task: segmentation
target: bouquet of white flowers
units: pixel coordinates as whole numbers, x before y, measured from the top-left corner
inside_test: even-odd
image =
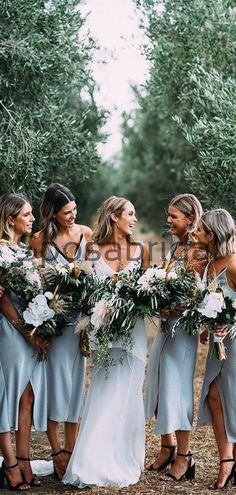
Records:
[[[66,295],[64,296],[48,291],[46,285],[45,279],[41,275],[39,263],[33,256],[31,251],[27,250],[19,250],[15,251],[6,246],[0,247],[0,260],[1,264],[0,271],[0,282],[6,289],[11,290],[17,295],[22,307],[22,317],[26,331],[31,335],[35,334],[43,338],[48,339],[52,337],[61,335],[61,329],[65,324],[66,319],[69,307]]]
[[[225,326],[228,334],[233,340],[236,335],[236,301],[227,296],[225,296],[222,288],[218,287],[215,291],[210,290],[206,294],[201,304],[198,309],[200,316],[200,327],[208,329],[213,335],[213,345],[211,355],[212,359],[214,357],[219,360],[223,360],[227,358],[225,347],[223,342],[224,338],[215,335],[215,331],[218,326]]]
[[[225,347],[223,341],[225,339],[214,334],[218,326],[225,326],[228,334],[233,340],[236,335],[236,301],[224,295],[223,289],[219,287],[215,287],[214,290],[210,289],[205,290],[200,298],[194,302],[198,302],[194,307],[188,308],[184,312],[182,317],[176,322],[175,327],[180,326],[191,333],[198,333],[205,329],[213,333],[213,346],[211,356],[221,360],[225,359],[226,357]]]
[[[157,315],[155,303],[151,303],[152,294],[146,291],[142,292],[141,285],[137,283],[145,273],[143,269],[138,268],[132,271],[121,272],[109,277],[100,278],[95,276],[87,276],[84,281],[84,289],[82,295],[82,306],[84,315],[79,322],[76,328],[76,332],[88,332],[90,344],[92,349],[96,349],[98,362],[103,366],[108,369],[113,362],[110,352],[113,342],[122,341],[122,348],[129,350],[132,346],[132,334],[131,330],[134,326],[137,318],[146,316],[151,318]]]

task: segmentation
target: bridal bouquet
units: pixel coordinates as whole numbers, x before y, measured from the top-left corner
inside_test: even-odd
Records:
[[[138,268],[132,271],[121,272],[110,277],[105,277],[87,276],[84,282],[84,290],[82,296],[84,316],[80,320],[76,328],[76,332],[88,332],[91,348],[97,351],[97,361],[103,366],[108,369],[113,362],[109,351],[113,343],[118,341],[122,341],[122,348],[127,350],[132,347],[132,334],[131,330],[135,325],[137,318],[146,316],[151,318],[157,315],[155,304],[151,304],[152,295],[141,290],[141,286],[137,283],[145,273],[143,269]]]

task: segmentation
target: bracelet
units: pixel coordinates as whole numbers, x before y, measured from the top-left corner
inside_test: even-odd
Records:
[[[13,325],[18,325],[23,323],[21,318],[17,318],[19,319],[14,319],[10,320],[10,323]]]

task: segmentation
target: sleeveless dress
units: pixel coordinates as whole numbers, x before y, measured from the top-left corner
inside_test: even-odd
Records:
[[[154,433],[163,435],[179,430],[191,430],[192,428],[194,410],[193,393],[193,384],[197,353],[198,341],[198,335],[190,335],[185,331],[178,327],[173,337],[169,334],[165,334],[161,332],[161,321],[160,319],[157,335],[153,345],[149,360],[147,372],[146,393],[145,411],[147,420],[150,420],[155,413],[156,421],[154,429]],[[178,259],[169,263],[168,272],[179,266],[183,266],[183,259]],[[176,244],[174,244],[169,254],[169,259],[174,253]],[[177,319],[168,320],[171,328],[177,320]]]
[[[4,407],[0,417],[0,432],[8,431],[12,428],[18,430],[19,401],[28,384],[30,383],[32,387],[34,395],[33,414],[33,424],[36,431],[46,431],[47,427],[47,387],[45,362],[38,362],[38,353],[14,327],[7,319],[4,315],[0,313],[0,360],[1,368],[0,372],[3,376],[5,384],[5,393],[7,401],[7,408],[4,400]],[[16,308],[21,315],[22,308],[17,295],[12,291],[10,291],[10,298]],[[18,246],[17,249],[21,250],[24,249]]]
[[[62,330],[62,336],[52,338],[52,344],[47,353],[46,369],[47,373],[48,405],[48,418],[54,421],[76,423],[82,411],[84,403],[84,383],[86,359],[81,355],[79,346],[80,340],[80,336],[74,333],[74,329],[78,320],[79,314],[76,310],[71,316],[69,322]],[[53,243],[47,247],[46,261],[49,262],[68,264],[69,260],[65,256]],[[75,258],[81,260],[85,259],[86,243],[83,235],[77,250]]]
[[[216,385],[219,393],[222,406],[225,430],[228,442],[236,443],[236,359],[236,339],[232,340],[228,335],[224,340],[227,358],[221,361],[210,357],[213,344],[213,335],[211,334],[210,339],[210,343],[201,395],[197,427],[212,423],[211,422],[211,415],[207,398],[210,386],[213,381]],[[227,279],[227,267],[215,278],[213,282],[223,289],[225,295],[233,299],[236,299],[236,292],[229,287]],[[207,277],[208,266],[205,271],[205,281]]]
[[[94,365],[90,389],[86,402],[79,433],[76,444],[63,479],[63,483],[75,485],[80,488],[87,486],[112,486],[123,487],[137,483],[144,466],[145,444],[145,422],[142,390],[145,370],[147,338],[145,325],[143,319],[138,319],[132,331],[133,345],[128,352],[122,346],[122,341],[113,342],[110,352],[117,364],[110,367],[108,378],[105,369],[96,363],[96,352],[94,356]],[[115,272],[106,263],[101,256],[94,262],[96,274],[100,276],[112,276]],[[141,249],[139,244],[137,248],[136,257],[140,261],[131,261],[123,271],[131,270],[140,265],[141,261]],[[122,359],[122,363],[118,360]]]

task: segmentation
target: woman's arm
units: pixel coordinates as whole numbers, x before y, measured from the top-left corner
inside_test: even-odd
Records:
[[[83,235],[84,235],[85,240],[86,244],[86,259],[89,259],[91,255],[92,257],[93,251],[93,244],[92,235],[92,231],[89,227],[85,226],[81,226]]]
[[[14,327],[18,332],[22,334],[29,344],[36,348],[39,353],[45,351],[50,346],[50,342],[40,338],[40,337],[31,336],[27,331],[21,318],[20,314],[19,314],[6,291],[4,291],[3,295],[0,299],[0,310],[6,318]]]
[[[141,246],[142,252],[142,256],[141,267],[144,269],[146,269],[150,267],[150,258],[148,249],[146,245],[142,243]]]
[[[232,260],[229,264],[227,270],[227,277],[229,285],[232,289],[233,290],[236,292],[236,256],[234,256]]]

